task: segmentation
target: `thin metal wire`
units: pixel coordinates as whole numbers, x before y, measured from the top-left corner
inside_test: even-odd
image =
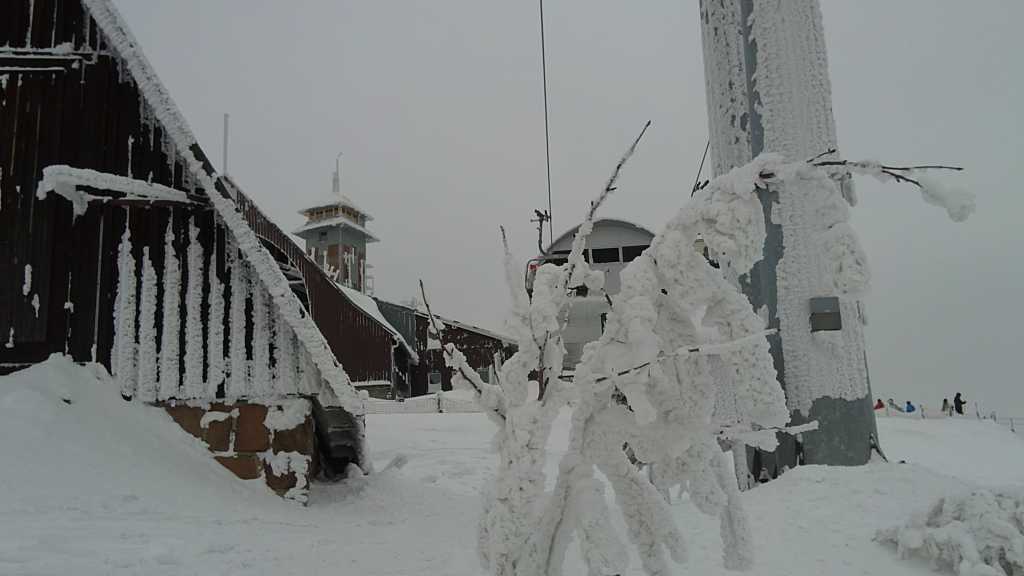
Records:
[[[544,4],[543,0],[539,0],[540,24],[541,47],[542,57],[542,72],[543,92],[545,139],[546,175],[546,179],[548,199],[548,213],[549,243],[553,243],[552,195],[551,188],[550,140],[549,133],[548,92],[546,69],[546,50],[544,20]]]

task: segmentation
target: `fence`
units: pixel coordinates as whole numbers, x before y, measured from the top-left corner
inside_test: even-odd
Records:
[[[377,414],[439,413],[470,413],[483,412],[476,401],[470,397],[441,392],[443,393],[413,397],[398,401],[377,399],[371,398],[366,400],[366,413]]]
[[[963,415],[954,415],[946,414],[939,410],[931,409],[922,405],[917,405],[914,412],[908,413],[896,407],[890,406],[876,410],[876,416],[887,417],[929,419],[954,417],[984,420],[990,420],[1006,427],[1015,433],[1024,435],[1024,417],[1020,416],[1009,417],[999,416],[993,411],[985,414],[975,402],[973,414],[967,409]]]

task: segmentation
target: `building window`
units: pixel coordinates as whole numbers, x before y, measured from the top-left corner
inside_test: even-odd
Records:
[[[620,261],[619,254],[619,248],[615,247],[616,248],[599,248],[591,249],[593,263],[612,263]]]
[[[440,371],[433,371],[428,374],[428,380],[427,393],[429,394],[436,393],[441,391],[442,383],[442,375]]]
[[[637,258],[642,252],[648,248],[648,246],[645,245],[641,246],[626,246],[622,247],[622,262],[630,262]]]

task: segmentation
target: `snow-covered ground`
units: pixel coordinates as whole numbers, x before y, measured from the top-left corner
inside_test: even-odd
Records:
[[[121,401],[117,384],[98,372],[58,359],[0,380],[0,574],[358,574],[367,576],[409,574],[480,575],[474,549],[480,486],[493,475],[494,465],[489,445],[493,425],[481,414],[374,414],[367,418],[370,445],[378,471],[401,453],[409,462],[357,484],[315,485],[307,509],[282,501],[256,481],[240,482],[214,462],[199,443],[182,431],[160,410]],[[756,533],[757,574],[797,576],[815,574],[928,574],[926,562],[897,560],[894,550],[871,541],[877,529],[899,524],[939,496],[979,485],[1024,485],[1024,439],[995,424],[974,420],[879,418],[880,438],[889,458],[906,464],[878,464],[852,469],[803,467],[743,496]],[[722,575],[717,522],[682,501],[673,507],[690,545],[690,562],[680,573]],[[555,424],[549,472],[566,444],[568,422],[564,415]],[[583,573],[571,551],[567,573]]]

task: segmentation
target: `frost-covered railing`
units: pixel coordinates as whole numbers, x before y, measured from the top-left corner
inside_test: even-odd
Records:
[[[390,380],[393,361],[391,347],[393,337],[388,330],[366,314],[347,298],[342,291],[326,274],[287,234],[272,221],[236,186],[226,179],[238,210],[256,235],[282,252],[302,274],[309,300],[309,312],[337,359],[341,362],[350,378],[355,381]]]

